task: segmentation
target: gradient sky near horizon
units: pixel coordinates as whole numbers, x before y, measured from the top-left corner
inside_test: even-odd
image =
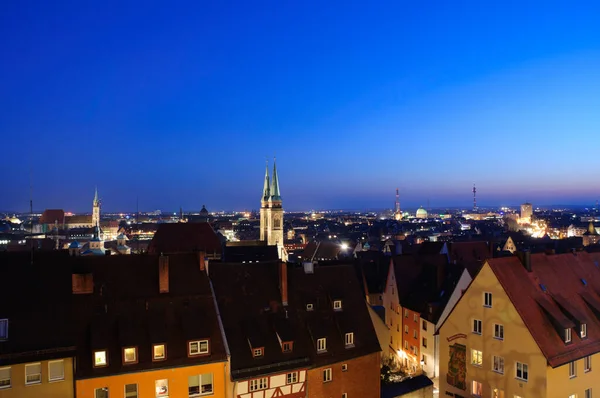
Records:
[[[198,210],[204,203],[209,210],[258,208],[263,182],[265,159],[276,155],[284,206],[287,210],[392,207],[397,186],[403,207],[471,206],[473,182],[477,185],[479,205],[517,204],[527,200],[537,204],[593,204],[600,196],[598,177],[600,151],[600,5],[596,2],[513,1],[387,2],[342,1],[92,2],[58,1],[8,1],[0,15],[0,129],[4,176],[1,183],[0,210],[27,211],[31,176],[35,209],[55,208],[89,212],[96,184],[106,211],[134,211],[138,197],[140,210]]]

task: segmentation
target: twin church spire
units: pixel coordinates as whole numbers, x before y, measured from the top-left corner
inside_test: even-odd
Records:
[[[287,259],[283,245],[284,241],[283,230],[283,211],[277,169],[275,161],[274,162],[272,177],[270,179],[268,163],[266,167],[260,213],[260,240],[265,241],[267,245],[276,246],[279,254],[280,259]]]
[[[278,177],[276,165],[276,161],[274,159],[273,174],[272,181],[269,176],[269,172],[268,161],[266,166],[265,177],[263,189],[262,201],[264,206],[264,202],[273,201],[281,201],[281,199]]]

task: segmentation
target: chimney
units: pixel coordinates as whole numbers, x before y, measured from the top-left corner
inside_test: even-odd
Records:
[[[286,306],[288,305],[288,289],[287,270],[287,266],[286,262],[281,261],[283,262],[280,262],[279,271],[280,281],[281,300],[283,305]],[[287,316],[287,311],[286,313],[286,318]]]
[[[169,257],[160,255],[159,260],[159,293],[169,293]]]
[[[308,261],[303,263],[303,266],[305,274],[310,274],[314,273],[314,264],[312,261]]]
[[[205,252],[200,251],[198,254],[199,264],[200,270],[204,272],[206,268],[205,260],[205,256],[206,256]]]
[[[531,264],[531,254],[530,250],[526,250],[523,252],[522,261],[522,262],[525,268],[528,272],[531,272],[532,271]]]

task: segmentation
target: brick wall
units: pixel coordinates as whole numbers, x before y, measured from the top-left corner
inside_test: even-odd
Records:
[[[341,397],[343,393],[347,393],[348,398],[380,398],[380,353],[378,352],[369,355],[346,361],[308,370],[307,396],[314,398],[326,398]],[[329,382],[323,382],[323,371],[327,368],[332,368],[332,380]],[[347,364],[347,371],[342,371],[342,364]]]

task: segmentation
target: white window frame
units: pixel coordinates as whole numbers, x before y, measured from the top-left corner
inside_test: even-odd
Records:
[[[64,360],[60,359],[62,360],[57,360],[49,361],[48,364],[48,382],[53,382],[64,381],[65,379],[65,375]],[[58,363],[62,364],[62,377],[58,378],[51,378],[51,373],[50,369],[52,364],[60,364]]]
[[[135,398],[139,398],[139,385],[136,383],[127,383],[129,384],[125,384],[123,388],[124,394],[124,398],[128,398],[127,393],[127,386],[131,385],[135,385],[136,389],[136,393]]]
[[[42,369],[41,362],[37,362],[35,363],[30,363],[25,365],[25,385],[32,385],[41,384],[42,382]],[[33,373],[30,375],[28,375],[28,368],[32,368],[33,367],[39,367],[39,373]],[[28,376],[35,376],[33,375],[37,375],[39,376],[37,380],[32,382],[28,381]]]
[[[572,340],[572,333],[571,328],[566,328],[565,331],[565,337],[564,339],[565,343],[570,343]]]
[[[254,348],[253,351],[253,357],[262,357],[263,355],[263,348]]]
[[[572,361],[568,363],[569,369],[569,378],[572,378],[570,379],[577,377],[577,370],[576,361]]]
[[[0,336],[0,341],[4,340],[8,340],[9,324],[9,320],[6,318],[2,319],[0,319],[0,332],[3,332],[3,336],[1,333]]]
[[[582,338],[586,338],[587,336],[587,325],[586,323],[582,323],[580,326],[580,337]]]
[[[213,373],[204,373],[200,374],[192,375],[188,376],[188,398],[197,397],[208,395],[213,395],[214,393],[214,377]],[[198,383],[199,393],[195,394],[190,394],[189,391],[189,378],[190,376],[194,376],[198,377]],[[210,375],[210,380],[211,390],[206,392],[202,392],[203,381],[202,383],[203,376],[207,376],[205,375]]]
[[[326,338],[321,338],[317,339],[317,352],[326,352],[327,350]]]
[[[161,361],[166,359],[167,355],[166,344],[164,343],[160,344],[153,344],[152,347],[152,357],[153,361]],[[156,356],[156,351],[155,351],[157,347],[162,347],[163,349],[163,355],[161,356]]]
[[[504,328],[503,324],[494,324],[494,338],[500,340],[504,340]]]
[[[345,334],[345,346],[346,348],[353,347],[354,345],[354,336],[353,332],[350,332]]]
[[[95,368],[99,367],[103,367],[108,366],[109,363],[108,352],[107,350],[95,350],[94,353],[94,366]],[[104,357],[104,362],[102,363],[98,363],[97,360],[97,355],[103,353]]]
[[[584,372],[586,373],[592,370],[592,356],[590,355],[585,357],[584,358]]]
[[[523,362],[516,361],[515,372],[515,377],[520,380],[524,381],[528,381],[528,376],[529,374],[528,369],[528,365],[525,363],[521,363]],[[519,376],[519,370],[521,374],[521,376]]]
[[[483,306],[487,308],[492,308],[493,302],[493,296],[491,292],[484,292],[484,302]]]
[[[188,344],[188,355],[191,356],[202,355],[206,355],[210,353],[210,346],[209,341],[208,339],[205,339],[201,340],[197,340],[189,341]],[[198,348],[198,352],[194,353],[192,351],[192,346],[193,344],[197,344]],[[206,343],[206,351],[202,351],[201,349],[202,343]]]
[[[262,377],[264,378],[259,378],[250,380],[249,385],[249,391],[252,392],[264,390],[268,388],[268,378],[266,377]]]
[[[500,356],[493,355],[492,360],[492,370],[497,373],[502,374],[504,374],[505,368],[504,358]]]
[[[291,372],[286,374],[286,384],[288,385],[297,383],[299,378],[298,372]]]
[[[477,319],[473,319],[472,326],[472,332],[475,334],[481,335],[482,333],[482,320]]]
[[[325,368],[327,369],[323,369],[323,382],[331,382],[332,380],[332,369],[330,368]]]
[[[11,367],[2,367],[1,369],[0,367],[0,372],[5,371],[9,372],[8,373],[8,378],[0,379],[0,381],[4,381],[8,380],[8,384],[3,386],[1,384],[0,386],[0,390],[4,389],[8,389],[12,387],[12,371]]]
[[[342,310],[342,301],[340,300],[334,300],[333,305],[333,309],[336,310]]]
[[[168,378],[166,379],[161,379],[155,380],[155,396],[156,398],[167,397],[169,396],[169,380]],[[164,394],[159,394],[156,390],[157,385],[162,381],[166,381],[165,385],[166,387],[166,393]]]
[[[306,303],[306,310],[309,311],[313,311],[314,307],[312,303],[308,303],[307,305]]]
[[[348,365],[345,363],[341,365],[341,368],[342,372],[346,372],[348,368]]]
[[[293,343],[289,341],[284,341],[286,342],[282,342],[282,352],[287,353],[292,351]]]
[[[479,350],[473,349],[471,349],[471,365],[475,366],[480,367],[483,365],[483,352]]]

